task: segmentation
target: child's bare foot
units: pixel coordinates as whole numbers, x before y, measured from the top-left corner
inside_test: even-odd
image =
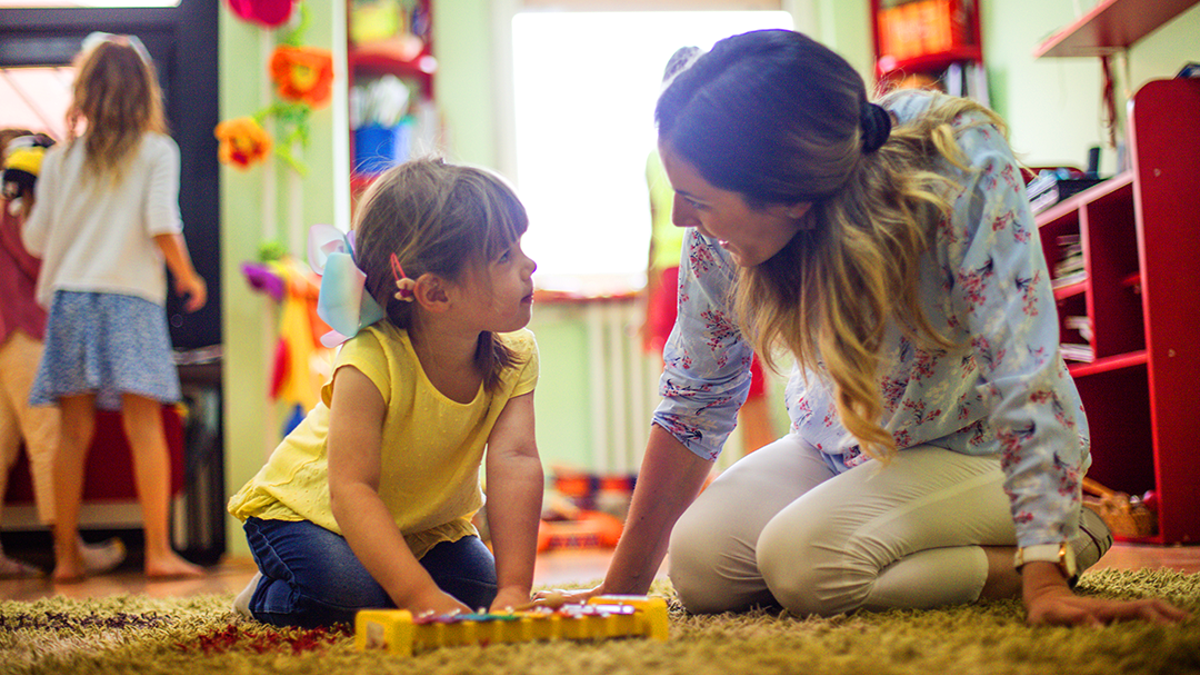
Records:
[[[86,570],[80,561],[68,562],[60,560],[56,565],[51,576],[53,582],[57,584],[73,584],[83,582],[86,578]]]
[[[145,561],[144,572],[148,578],[157,579],[184,578],[197,578],[206,576],[206,571],[202,568],[189,562],[173,552],[165,555],[158,555],[151,557],[148,553]]]
[[[87,571],[79,549],[77,545],[69,551],[63,551],[55,546],[56,564],[51,576],[53,583],[64,584],[79,583],[87,577]]]

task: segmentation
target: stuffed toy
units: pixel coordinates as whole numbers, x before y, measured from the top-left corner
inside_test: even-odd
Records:
[[[6,151],[3,169],[0,179],[4,199],[9,200],[9,208],[12,215],[17,215],[22,207],[21,201],[25,197],[32,195],[46,150],[55,143],[52,139],[42,134],[19,136],[8,143]]]

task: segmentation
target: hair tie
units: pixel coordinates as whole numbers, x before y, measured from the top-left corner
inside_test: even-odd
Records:
[[[860,123],[862,130],[862,152],[866,154],[875,152],[886,142],[890,135],[892,124],[891,116],[885,109],[874,103],[864,101],[860,109]]]
[[[679,47],[667,62],[667,67],[663,69],[662,86],[664,90],[684,71],[691,67],[694,62],[704,54],[704,51],[698,47]]]

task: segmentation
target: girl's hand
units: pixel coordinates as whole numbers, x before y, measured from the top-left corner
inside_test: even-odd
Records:
[[[529,593],[524,590],[513,588],[501,588],[498,593],[489,610],[493,613],[503,613],[514,610],[521,611],[528,608],[531,604]]]
[[[187,277],[183,277],[177,278],[175,286],[176,292],[179,296],[186,296],[188,299],[185,305],[185,310],[190,313],[197,311],[206,305],[207,296],[206,283],[199,275],[194,274]]]
[[[435,615],[442,615],[462,613],[469,614],[476,611],[435,586],[434,588],[417,595],[404,607],[416,615],[431,613]]]
[[[1068,586],[1055,566],[1047,563],[1029,563],[1023,570],[1023,595],[1027,613],[1027,622],[1031,624],[1102,626],[1115,621],[1132,620],[1143,620],[1162,625],[1178,623],[1190,617],[1189,613],[1159,599],[1146,599],[1130,601],[1077,596]]]

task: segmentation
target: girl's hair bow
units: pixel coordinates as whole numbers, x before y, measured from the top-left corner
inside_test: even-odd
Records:
[[[354,264],[353,233],[346,235],[334,226],[318,224],[311,227],[308,245],[309,262],[314,272],[322,277],[317,308],[318,316],[328,324],[333,330],[321,337],[321,344],[331,348],[356,335],[361,330],[385,317],[384,309],[365,290],[366,275]]]

